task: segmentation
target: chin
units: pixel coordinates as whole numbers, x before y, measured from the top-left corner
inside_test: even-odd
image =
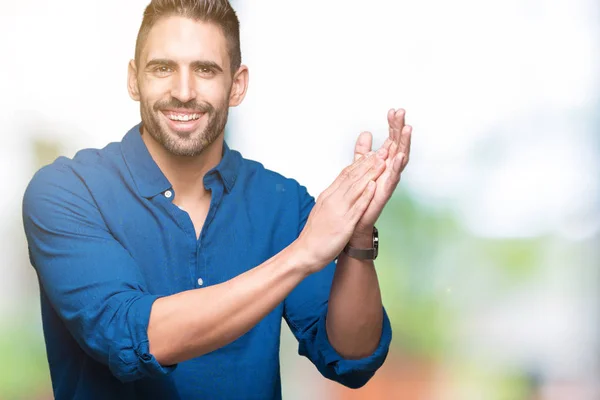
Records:
[[[204,135],[204,132],[200,131],[201,132],[183,133],[175,132],[169,133],[165,139],[160,141],[164,148],[171,153],[178,156],[195,156],[201,153],[214,142]]]

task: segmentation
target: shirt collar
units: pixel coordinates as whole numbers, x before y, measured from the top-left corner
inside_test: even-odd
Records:
[[[164,192],[172,186],[153,159],[142,139],[140,131],[141,123],[129,130],[123,139],[121,145],[123,156],[140,194],[145,197],[152,197]],[[230,149],[224,140],[222,158],[219,164],[205,175],[211,175],[215,171],[219,176],[228,193],[232,190],[237,178],[241,161],[241,156],[239,152]]]
[[[223,150],[221,162],[212,170],[216,170],[220,177],[228,193],[232,191],[239,173],[242,159],[241,154],[235,150],[231,150],[225,140],[223,143]]]

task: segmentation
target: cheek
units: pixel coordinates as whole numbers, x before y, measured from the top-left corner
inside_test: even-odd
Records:
[[[142,108],[150,112],[154,111],[153,110],[153,105],[154,105],[156,101],[152,99],[146,94],[140,93],[140,103]]]
[[[163,79],[159,80],[144,81],[139,87],[140,91],[140,97],[143,102],[152,104],[161,99],[169,98],[170,94],[170,84],[169,79]]]
[[[209,102],[215,106],[221,105],[223,103],[228,101],[229,97],[230,89],[230,85],[228,85],[220,79],[214,79],[210,80],[199,80],[197,87],[197,95],[200,99],[204,99]]]

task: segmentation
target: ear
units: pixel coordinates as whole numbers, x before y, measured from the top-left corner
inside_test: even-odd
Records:
[[[127,84],[130,97],[135,101],[140,101],[139,88],[137,78],[137,67],[134,60],[130,60],[128,67],[128,79]]]
[[[232,89],[230,94],[229,105],[230,107],[234,107],[239,105],[243,100],[245,96],[248,86],[249,80],[249,71],[247,66],[241,65],[237,72],[235,74],[233,78]]]

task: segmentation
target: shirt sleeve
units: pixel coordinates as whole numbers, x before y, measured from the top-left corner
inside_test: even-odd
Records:
[[[284,303],[284,317],[291,330],[299,342],[299,354],[308,357],[323,376],[351,388],[359,388],[366,384],[384,362],[388,353],[392,335],[390,321],[384,308],[383,310],[383,323],[380,341],[375,351],[370,355],[362,359],[352,360],[345,359],[332,347],[327,336],[326,327],[326,318],[328,306],[328,300],[336,264],[332,262],[322,270],[307,277],[289,294]],[[305,188],[300,186],[300,221],[298,234],[303,228],[314,203],[314,198],[307,193]]]
[[[108,366],[113,375],[124,383],[146,377],[164,375],[174,370],[176,366],[161,366],[150,352],[147,331],[152,304],[159,296],[148,293],[138,266],[127,251],[109,232],[93,199],[78,176],[67,165],[55,163],[38,171],[26,189],[23,201],[23,222],[29,248],[30,260],[38,275],[41,287],[46,294],[52,306],[82,349],[91,357]]]

